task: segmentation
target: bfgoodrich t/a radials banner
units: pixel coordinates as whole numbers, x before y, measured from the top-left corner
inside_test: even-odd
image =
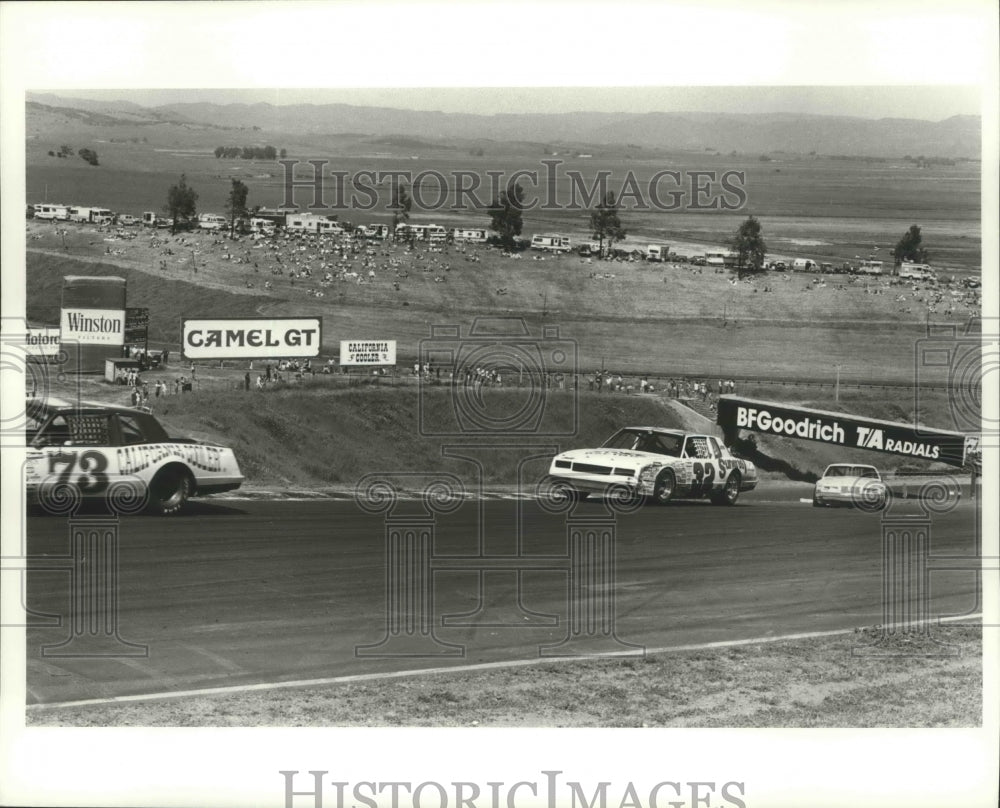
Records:
[[[191,319],[182,319],[182,353],[185,359],[311,358],[319,355],[322,341],[322,317],[289,317],[285,318]]]
[[[964,465],[965,435],[960,433],[813,409],[787,406],[765,401],[723,395],[718,401],[717,422],[726,434],[727,442],[741,428],[765,434],[810,440],[846,447],[866,449],[959,466]]]
[[[342,340],[340,344],[340,365],[394,365],[396,361],[396,340]]]

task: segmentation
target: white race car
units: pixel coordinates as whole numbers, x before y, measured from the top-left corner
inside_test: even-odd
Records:
[[[142,506],[152,513],[169,514],[179,512],[189,497],[238,489],[244,480],[232,449],[184,438],[170,437],[154,416],[146,411],[98,403],[73,403],[53,398],[28,401],[29,424],[26,433],[27,456],[25,472],[28,503],[45,505],[77,496],[81,498],[104,498]]]
[[[674,499],[707,497],[715,504],[734,505],[741,492],[753,490],[758,484],[757,470],[752,462],[734,457],[716,437],[656,427],[627,427],[618,431],[598,449],[576,449],[557,455],[550,465],[549,476],[564,490],[580,498],[596,492],[605,492],[615,487],[623,487],[658,504],[665,504]]]
[[[890,496],[888,486],[883,482],[877,469],[870,465],[841,463],[829,465],[815,485],[813,499],[814,507],[841,505],[855,506],[871,509],[881,509],[887,506]]]

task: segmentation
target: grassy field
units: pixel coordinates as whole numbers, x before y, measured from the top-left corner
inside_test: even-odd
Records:
[[[577,256],[542,256],[530,251],[515,259],[485,248],[434,253],[381,244],[371,255],[345,259],[295,251],[290,243],[268,248],[221,242],[209,234],[170,235],[142,233],[125,242],[86,226],[56,227],[50,223],[32,222],[28,224],[28,318],[57,323],[60,284],[65,274],[118,274],[127,277],[129,305],[151,308],[151,339],[178,348],[181,316],[323,315],[326,356],[337,355],[339,339],[397,339],[400,362],[411,364],[435,325],[460,325],[466,335],[476,316],[522,317],[533,336],[554,325],[583,373],[602,368],[629,374],[654,373],[699,376],[800,376],[832,378],[839,363],[842,379],[912,381],[918,341],[927,335],[927,322],[949,322],[961,329],[967,318],[980,311],[978,296],[957,289],[830,276],[781,273],[738,283],[727,273],[681,265],[587,261]],[[290,268],[311,270],[310,279],[290,277]],[[328,270],[336,276],[330,284],[319,282]],[[349,270],[359,272],[359,279],[342,275]]]
[[[437,673],[325,686],[93,706],[28,710],[28,726],[154,726],[175,727],[330,726],[579,727],[857,728],[977,727],[982,725],[982,637],[978,627],[945,626],[932,629],[933,642],[900,634],[890,640],[871,628],[836,636],[649,654],[645,657],[556,663],[546,662],[481,671]]]
[[[553,188],[560,210],[531,209],[525,213],[525,233],[554,229],[586,239],[589,215],[583,204],[571,209],[573,183],[566,173],[577,171],[588,189],[599,172],[609,172],[609,189],[618,190],[631,171],[647,202],[649,180],[659,171],[742,172],[747,200],[741,211],[697,210],[690,181],[660,183],[660,199],[669,203],[673,189],[682,194],[675,210],[647,210],[625,200],[622,222],[637,244],[649,239],[692,247],[723,244],[750,212],[762,219],[770,250],[776,255],[819,258],[840,261],[868,255],[876,244],[885,258],[911,223],[921,224],[933,263],[949,270],[978,271],[981,263],[980,228],[980,163],[969,162],[920,168],[901,158],[882,162],[775,153],[764,163],[758,154],[720,154],[710,149],[699,152],[636,151],[627,147],[594,149],[594,158],[578,158],[569,149],[554,158],[537,143],[488,144],[486,155],[474,157],[455,144],[372,143],[362,136],[336,135],[290,139],[287,133],[242,133],[201,126],[95,126],[32,112],[28,117],[27,168],[27,202],[47,200],[78,204],[99,204],[130,214],[163,208],[167,190],[183,171],[199,194],[198,210],[221,212],[233,177],[250,187],[250,204],[273,206],[285,200],[285,169],[275,162],[215,159],[213,147],[242,138],[287,148],[292,160],[327,160],[326,171],[400,171],[471,172],[481,183],[475,197],[487,205],[491,194],[487,171],[500,171],[507,177],[520,170],[538,172],[538,180],[524,179],[529,204],[550,188],[543,159],[560,159]],[[351,210],[350,200],[369,203],[368,196],[351,195],[348,189],[339,201],[333,179],[328,176],[322,200],[329,210],[351,221],[388,221],[388,184],[373,187],[377,199],[368,211]],[[418,198],[413,215],[448,225],[460,221],[487,224],[483,211],[452,209],[458,200],[451,180],[443,207],[423,212]],[[47,155],[64,143],[99,152],[101,165],[93,168],[77,158],[59,159]],[[430,179],[425,196],[429,205],[438,195],[438,181]],[[314,203],[309,188],[294,197],[302,207]]]

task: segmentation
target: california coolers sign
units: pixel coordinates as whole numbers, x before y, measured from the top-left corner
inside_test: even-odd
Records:
[[[782,405],[770,402],[723,395],[718,401],[717,422],[726,434],[727,442],[741,428],[765,434],[816,441],[845,447],[866,449],[959,466],[963,466],[966,442],[964,433],[947,431],[832,412]]]
[[[276,318],[203,319],[186,318],[182,320],[182,353],[185,359],[312,358],[319,355],[322,341],[322,317],[288,317]]]
[[[396,340],[342,340],[340,344],[340,365],[396,365]]]

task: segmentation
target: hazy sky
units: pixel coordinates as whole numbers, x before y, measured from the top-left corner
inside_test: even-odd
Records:
[[[758,112],[781,112],[856,116],[870,118],[901,117],[940,120],[957,114],[980,114],[980,89],[975,87],[920,86],[916,87],[824,87],[723,87],[461,88],[265,89],[216,89],[48,90],[58,95],[105,100],[127,100],[150,106],[180,102],[252,103],[265,102],[273,104],[332,103],[486,114],[501,112],[566,112],[579,110],[609,112],[691,111],[751,113]]]

